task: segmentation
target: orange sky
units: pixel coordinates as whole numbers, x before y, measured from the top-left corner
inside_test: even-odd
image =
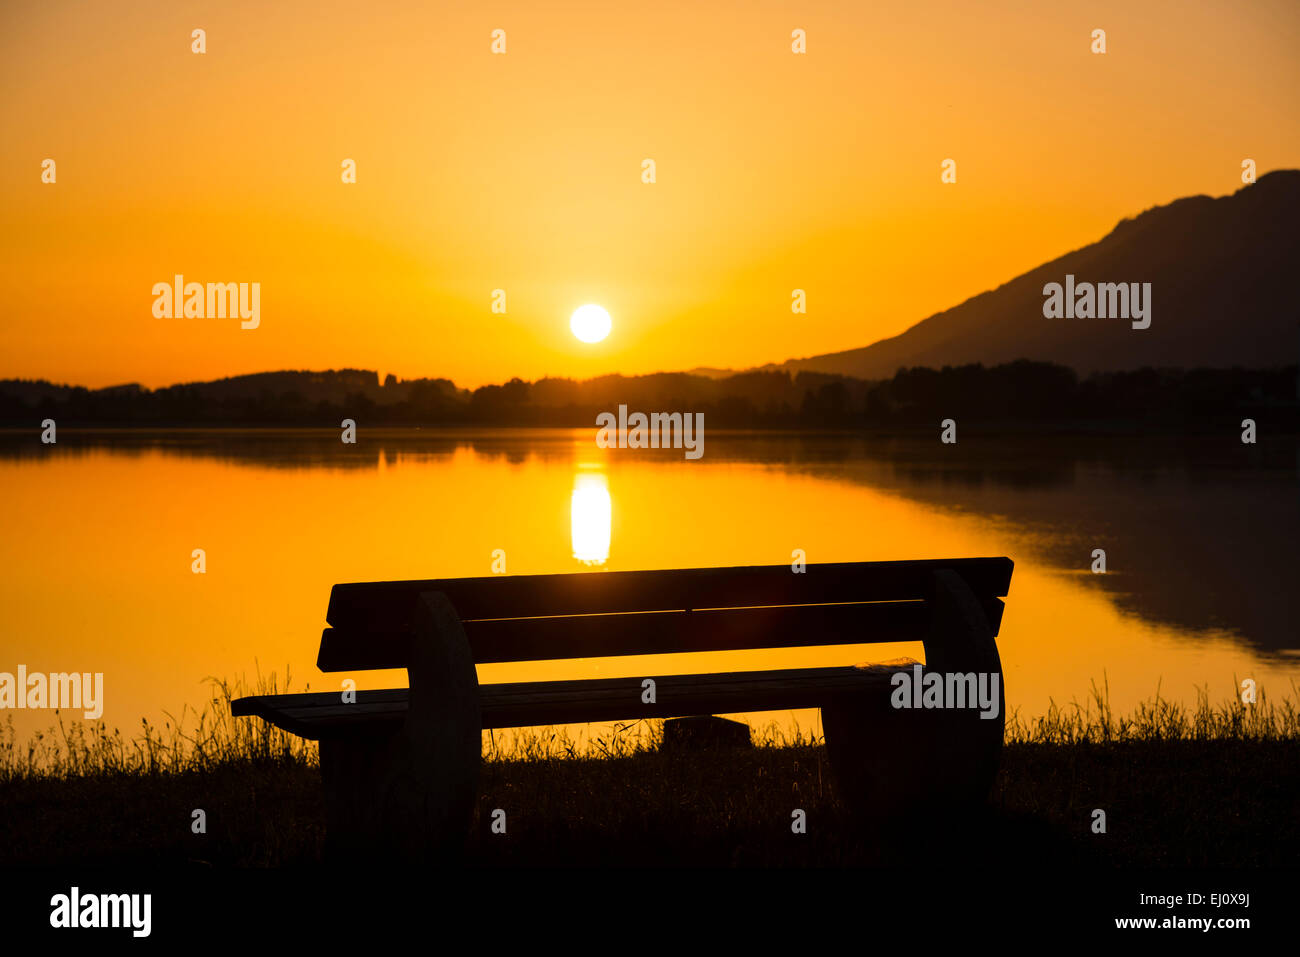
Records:
[[[840,2],[473,3],[460,10],[422,2],[6,2],[0,16],[0,374],[103,386],[133,380],[150,386],[280,368],[364,367],[404,376],[445,375],[468,387],[507,378],[749,365],[865,345],[1104,234],[1122,217],[1183,195],[1237,190],[1242,158],[1255,158],[1259,171],[1300,166],[1300,3],[1281,2],[923,2],[878,7]],[[154,318],[152,286],[179,273],[197,282],[260,282],[262,323]],[[580,343],[567,330],[570,311],[584,302],[602,303],[614,317],[614,334],[597,346]],[[808,315],[790,313],[791,289],[807,289]],[[790,30],[807,30],[808,54],[790,53]],[[940,184],[940,162],[957,160],[958,184]],[[340,183],[342,159],[358,161],[358,184]],[[1090,54],[1090,32],[1106,29],[1108,53]],[[207,30],[207,54],[189,52],[194,27]],[[493,28],[507,31],[507,54],[489,52]],[[57,184],[39,182],[44,158],[57,160]],[[656,159],[658,183],[641,183],[642,159]],[[489,309],[495,288],[507,290],[507,315]]]

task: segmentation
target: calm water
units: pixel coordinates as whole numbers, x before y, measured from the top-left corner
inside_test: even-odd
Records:
[[[342,446],[336,433],[175,433],[154,437],[61,431],[58,446],[41,446],[36,434],[0,436],[0,480],[5,516],[0,548],[0,670],[104,672],[107,723],[125,730],[207,700],[206,678],[291,672],[294,690],[334,690],[345,675],[321,675],[313,666],[330,587],[334,582],[488,575],[494,549],[504,549],[509,574],[788,563],[797,547],[813,562],[1008,555],[1017,563],[1000,639],[1008,705],[1026,717],[1088,694],[1106,678],[1113,707],[1123,709],[1156,693],[1192,703],[1199,687],[1220,701],[1248,676],[1274,694],[1291,693],[1300,673],[1300,600],[1296,588],[1300,495],[1294,439],[1244,448],[1236,440],[1048,439],[932,441],[708,434],[703,459],[687,462],[680,451],[599,450],[591,430],[476,433],[362,432],[358,446]],[[482,682],[841,664],[921,653],[918,644],[841,647],[482,666]],[[52,712],[13,711],[20,736],[53,723]],[[362,688],[402,685],[400,671],[357,674]],[[814,729],[814,711],[757,718]],[[1092,549],[1106,549],[1109,574],[1091,574]],[[195,548],[207,550],[207,574],[190,572]]]

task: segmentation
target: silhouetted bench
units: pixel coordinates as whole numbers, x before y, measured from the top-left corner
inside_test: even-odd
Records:
[[[482,729],[820,707],[827,749],[845,798],[875,812],[978,803],[988,795],[1002,741],[1005,708],[996,636],[1012,572],[1010,558],[966,559],[809,565],[798,574],[789,565],[342,584],[333,587],[317,662],[323,672],[406,668],[410,689],[358,691],[350,704],[340,692],[245,697],[233,702],[233,715],[255,715],[306,738],[319,740],[330,844],[337,849],[384,849],[421,856],[453,849],[464,839],[476,803]],[[890,703],[895,672],[913,673],[910,659],[875,665],[479,685],[475,664],[901,641],[923,641],[927,671],[998,675],[997,719],[980,718],[975,709],[898,709]]]

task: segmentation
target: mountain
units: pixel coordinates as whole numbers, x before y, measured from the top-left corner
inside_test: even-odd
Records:
[[[996,288],[921,321],[899,335],[863,348],[793,360],[769,368],[818,371],[871,379],[889,378],[901,367],[957,365],[978,362],[989,365],[1025,358],[1066,364],[1081,374],[1152,367],[1230,367],[1271,368],[1295,363],[1300,347],[1300,314],[1296,286],[1300,278],[1300,170],[1273,171],[1228,197],[1187,197],[1122,221],[1102,240],[1047,263]],[[1137,330],[1125,319],[1044,318],[1045,284],[1065,282],[1068,273],[1079,283],[1151,283],[1151,325]]]

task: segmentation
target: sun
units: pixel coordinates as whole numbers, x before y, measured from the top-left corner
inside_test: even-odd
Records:
[[[595,343],[604,340],[611,332],[612,322],[609,313],[601,306],[594,304],[587,304],[581,306],[573,312],[570,321],[570,327],[576,338],[587,343]]]

